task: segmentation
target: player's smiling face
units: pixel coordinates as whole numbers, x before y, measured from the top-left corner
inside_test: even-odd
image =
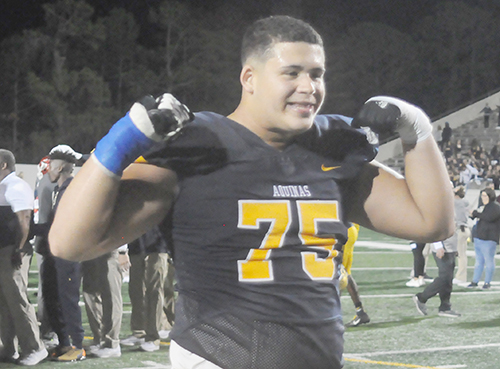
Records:
[[[254,78],[254,97],[258,101],[257,108],[261,117],[261,122],[270,130],[281,131],[285,134],[293,134],[300,133],[310,128],[317,113],[323,103],[325,92],[324,84],[325,58],[322,46],[301,42],[286,42],[275,44],[268,59],[256,67]]]

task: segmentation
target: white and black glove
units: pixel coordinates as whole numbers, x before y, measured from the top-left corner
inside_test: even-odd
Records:
[[[413,145],[431,136],[432,132],[432,126],[429,118],[422,109],[403,100],[397,98],[384,96],[376,96],[367,100],[352,122],[352,126],[356,128],[368,127],[377,134],[388,133],[398,133],[403,143]]]
[[[158,142],[171,139],[188,123],[193,120],[194,116],[187,107],[170,94],[164,94],[155,99],[151,96],[147,96],[134,104],[126,115],[113,125],[108,134],[99,141],[94,152],[94,158],[108,170],[110,175],[120,176],[125,168]]]
[[[132,119],[135,125],[149,137],[155,141],[168,140],[180,131],[185,125],[193,120],[194,116],[186,105],[182,104],[171,94],[166,93],[155,99],[150,95],[144,97],[132,106],[130,113]],[[147,113],[147,119],[145,114],[143,113]]]

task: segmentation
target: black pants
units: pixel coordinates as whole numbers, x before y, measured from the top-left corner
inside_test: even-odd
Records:
[[[416,247],[412,249],[412,251],[414,259],[414,277],[417,277],[425,275],[424,274],[425,263],[425,259],[423,255],[423,251],[425,247],[426,243],[415,243]]]
[[[45,307],[52,328],[57,335],[61,346],[71,346],[70,338],[71,336],[72,345],[78,348],[82,348],[84,333],[82,325],[81,309],[79,305],[80,297],[81,271],[81,263],[68,261],[53,256],[49,254],[45,256],[43,266],[41,269],[42,285]]]
[[[424,303],[429,299],[439,293],[441,303],[438,311],[445,311],[451,309],[450,297],[451,295],[453,284],[453,276],[455,265],[456,252],[446,252],[441,259],[437,258],[436,253],[432,252],[438,268],[438,277],[434,279],[432,283],[427,286],[423,292],[416,294],[419,300]]]

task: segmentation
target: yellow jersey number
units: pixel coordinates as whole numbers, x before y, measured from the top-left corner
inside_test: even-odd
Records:
[[[245,229],[259,229],[262,222],[269,222],[270,226],[258,249],[250,249],[246,259],[238,261],[239,281],[244,282],[255,282],[272,281],[274,278],[272,261],[270,257],[272,250],[282,246],[286,235],[290,228],[292,219],[291,215],[292,203],[288,200],[265,200],[261,201],[249,200],[239,200],[239,214],[238,227]],[[317,225],[322,222],[339,222],[338,201],[297,201],[295,205],[297,209],[299,222],[299,238],[305,246],[309,246],[312,250],[301,253],[303,271],[313,280],[331,280],[335,272],[334,258],[339,254],[334,248],[337,241],[334,237],[317,237]],[[320,258],[314,249],[328,250],[327,258]]]

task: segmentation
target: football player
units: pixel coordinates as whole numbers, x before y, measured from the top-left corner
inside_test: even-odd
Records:
[[[62,201],[50,234],[50,244],[54,255],[74,261],[94,258],[136,238],[169,215],[171,220],[178,293],[175,324],[171,334],[170,356],[173,368],[342,368],[343,326],[338,288],[337,259],[346,240],[349,220],[393,236],[429,241],[448,237],[453,231],[453,200],[441,154],[431,134],[430,120],[422,110],[400,99],[379,96],[366,102],[354,120],[338,115],[318,115],[325,96],[325,55],[321,37],[308,23],[286,16],[275,16],[256,21],[245,33],[242,46],[240,82],[242,87],[240,103],[228,117],[209,112],[193,114],[170,94],[137,102],[97,145],[91,159],[82,167]],[[376,151],[361,126],[398,132],[405,147],[406,179],[374,161]],[[148,164],[130,164],[142,154]]]
[[[344,246],[342,263],[346,271],[346,280],[347,278],[346,288],[350,296],[355,307],[356,313],[353,319],[346,324],[346,327],[355,327],[360,325],[369,323],[370,319],[367,313],[365,312],[360,298],[358,286],[351,274],[351,270],[353,258],[354,245],[358,238],[359,230],[359,224],[353,223],[348,230],[348,240]]]

